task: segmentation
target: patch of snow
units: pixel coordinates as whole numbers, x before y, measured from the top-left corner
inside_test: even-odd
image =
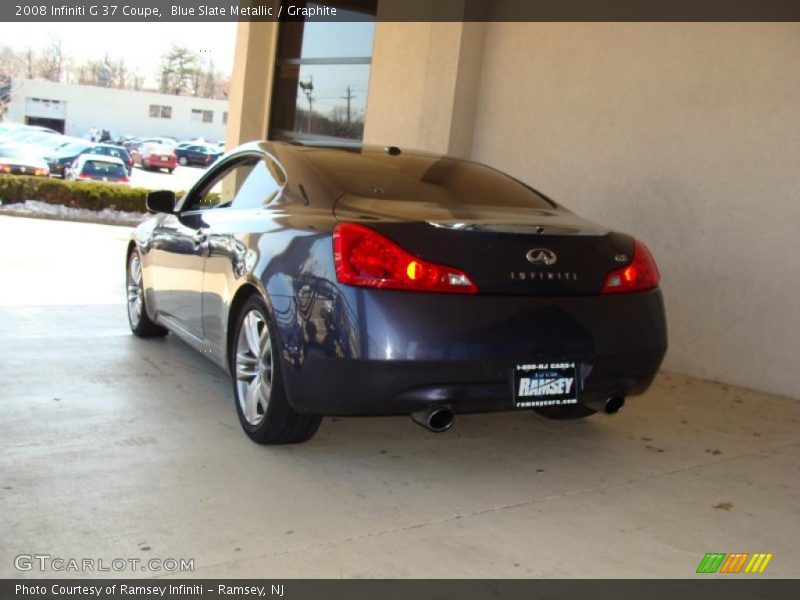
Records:
[[[0,212],[11,213],[33,217],[83,221],[116,225],[137,225],[150,216],[146,213],[120,211],[115,209],[105,208],[99,211],[81,208],[75,208],[33,200],[29,200],[19,203],[5,204],[0,201]]]

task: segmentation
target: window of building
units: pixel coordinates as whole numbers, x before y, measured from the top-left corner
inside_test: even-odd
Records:
[[[152,118],[156,118],[171,119],[172,111],[172,106],[156,105],[149,105],[149,116]]]
[[[223,125],[227,125],[228,119],[228,112],[226,111],[225,110],[222,114],[222,123]]]
[[[213,121],[213,111],[210,110],[192,109],[191,114],[191,120],[195,122],[212,123]]]
[[[334,0],[325,4],[337,8],[337,22],[308,21],[300,19],[281,21],[270,120],[270,136],[274,138],[353,140],[360,141],[363,137],[364,122],[371,63],[377,0]]]

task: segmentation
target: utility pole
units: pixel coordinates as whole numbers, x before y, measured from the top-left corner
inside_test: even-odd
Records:
[[[357,97],[352,94],[351,86],[349,84],[346,89],[347,91],[346,95],[339,98],[347,100],[347,108],[346,112],[347,116],[347,123],[349,127],[351,120],[351,100]]]
[[[314,88],[313,84],[313,80],[312,76],[309,76],[309,81],[307,82],[300,81],[299,84],[300,87],[303,91],[306,96],[309,106],[309,110],[307,120],[307,131],[310,135],[311,131],[312,116],[313,106],[313,98],[312,93]]]

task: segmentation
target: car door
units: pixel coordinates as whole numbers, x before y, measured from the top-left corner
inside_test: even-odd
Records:
[[[187,160],[189,164],[195,164],[202,163],[202,158],[200,154],[200,148],[197,146],[190,146],[187,150],[186,154]]]
[[[151,239],[152,247],[151,267],[155,305],[159,317],[197,340],[204,339],[202,304],[203,273],[209,246],[207,221],[210,215],[229,206],[232,199],[222,192],[223,183],[236,169],[236,164],[226,163],[207,173],[187,195],[176,209],[176,213],[164,217],[154,229]]]
[[[270,155],[254,155],[242,159],[222,183],[222,194],[231,202],[230,207],[222,211],[215,211],[208,217],[209,252],[206,260],[203,284],[203,320],[207,343],[212,352],[218,352],[224,357],[228,314],[230,303],[241,279],[249,275],[255,266],[258,256],[258,240],[272,228],[272,208],[281,196],[286,180],[283,169]]]

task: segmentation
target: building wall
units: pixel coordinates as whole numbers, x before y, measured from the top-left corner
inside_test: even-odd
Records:
[[[668,314],[670,343],[666,366],[675,370],[800,398],[800,371],[797,367],[800,329],[800,273],[797,234],[800,214],[800,23],[715,23],[487,23],[471,156],[523,179],[583,215],[614,228],[634,233],[649,245],[659,263]],[[398,120],[414,124],[416,116],[398,109]]]
[[[364,137],[364,142],[415,148],[461,156],[468,155],[474,125],[477,82],[480,78],[484,23],[454,22],[388,22],[378,21],[376,25]]]
[[[93,127],[108,129],[122,135],[172,136],[182,140],[202,137],[213,141],[225,139],[226,127],[223,123],[223,113],[228,111],[228,101],[88,86],[33,80],[14,80],[7,117],[11,122],[24,122],[26,98],[39,98],[66,102],[66,120],[65,134],[81,137]],[[172,117],[168,119],[149,117],[150,104],[172,106]],[[193,121],[191,115],[192,109],[213,110],[213,121],[209,123]]]
[[[237,37],[234,66],[231,79],[230,92],[230,115],[226,135],[226,148],[231,149],[245,142],[266,139],[268,127],[278,32],[278,22],[241,21],[237,25]],[[272,5],[275,9],[277,0],[262,0],[262,5]]]

